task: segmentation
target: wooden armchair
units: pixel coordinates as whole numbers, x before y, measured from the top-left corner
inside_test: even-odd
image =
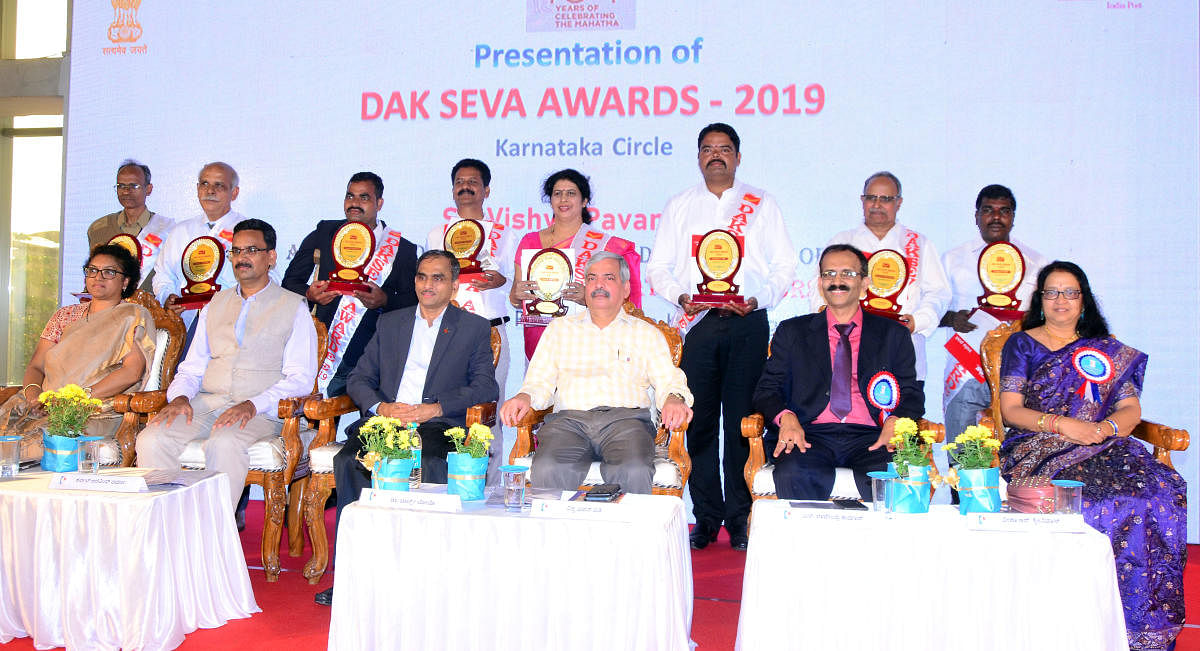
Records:
[[[303,403],[317,395],[314,381],[313,391],[310,395],[280,399],[278,416],[284,423],[279,436],[264,438],[252,444],[248,450],[250,467],[245,481],[246,485],[257,484],[263,488],[265,516],[261,545],[261,551],[267,582],[278,581],[280,568],[278,551],[285,511],[289,511],[290,524],[289,547],[292,556],[298,556],[302,550],[295,546],[293,539],[300,541],[298,516],[299,492],[293,492],[290,500],[285,492],[297,477],[307,476],[309,463],[305,438],[316,436],[312,429],[302,426]],[[166,405],[166,390],[157,391],[136,394],[124,405],[128,411],[136,414],[144,424]],[[189,442],[181,456],[181,465],[188,469],[205,469],[203,438]],[[324,324],[314,317],[314,323],[317,333],[317,359],[319,364],[325,354],[327,343],[327,332]]]
[[[681,496],[691,470],[691,461],[685,446],[685,436],[687,424],[672,430],[660,426],[657,432],[655,443],[654,473],[652,483],[652,494]],[[532,432],[554,408],[532,411],[517,424],[517,438],[509,457],[509,464],[530,467],[537,442]],[[654,326],[663,334],[675,365],[679,365],[682,352],[682,337],[674,328],[665,323],[651,319],[627,300],[624,306],[625,312]],[[603,483],[599,468],[599,462],[593,462],[581,488]]]
[[[992,401],[987,413],[981,417],[980,424],[991,428],[997,438],[1002,441],[1006,434],[1000,407],[1000,394],[999,379],[1003,346],[1012,334],[1021,330],[1021,322],[1015,321],[1002,324],[988,333],[981,344],[981,353],[982,363],[992,396]],[[1169,452],[1186,450],[1190,442],[1190,435],[1186,430],[1173,428],[1153,422],[1142,420],[1131,435],[1152,445],[1156,459],[1167,466],[1173,468]]]
[[[312,556],[303,569],[303,574],[311,585],[319,582],[328,565],[328,538],[324,518],[325,505],[335,485],[332,460],[344,444],[335,442],[339,417],[359,410],[347,394],[331,398],[315,397],[304,402],[301,408],[306,419],[319,422],[317,437],[310,443],[311,474],[301,480],[299,491],[302,495],[301,509],[306,523],[313,550]],[[496,402],[473,405],[468,408],[465,420],[467,427],[477,423],[495,426]],[[501,350],[501,339],[497,327],[491,327],[490,341],[494,367],[498,363]],[[299,527],[292,528],[289,512],[289,536],[290,550],[297,550],[292,555],[297,556],[302,545],[302,539],[299,545],[291,544],[293,535],[299,536]]]

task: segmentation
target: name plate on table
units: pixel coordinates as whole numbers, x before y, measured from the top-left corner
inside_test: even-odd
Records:
[[[61,490],[81,490],[132,493],[148,491],[146,481],[142,476],[120,475],[112,475],[85,473],[60,473],[53,477],[49,484],[49,488]]]
[[[903,255],[893,249],[881,249],[869,255],[868,259],[866,296],[862,301],[863,308],[877,315],[898,319],[903,307],[896,302],[896,298],[903,292],[908,280],[908,265]]]
[[[718,306],[732,303],[743,304],[745,299],[739,294],[740,287],[733,282],[742,262],[744,245],[743,239],[729,231],[721,229],[714,229],[697,238],[693,236],[693,257],[703,279],[697,285],[697,292],[691,296],[691,302],[699,305]]]
[[[1016,298],[1016,293],[1025,276],[1026,269],[1023,257],[1018,248],[1010,242],[998,241],[990,244],[982,250],[978,263],[978,273],[984,293],[978,297],[979,307],[1001,320],[1014,320],[1022,318],[1023,313],[1020,309],[1021,301]]]
[[[328,289],[346,295],[352,295],[356,292],[366,292],[371,289],[366,283],[365,268],[373,255],[376,243],[373,231],[363,223],[350,221],[340,227],[335,234],[331,245],[335,269],[330,272]]]
[[[880,519],[881,514],[870,511],[840,509],[830,502],[821,501],[809,503],[802,501],[790,501],[790,508],[783,510],[782,516],[783,520],[804,521],[852,521],[875,520]]]
[[[560,518],[630,522],[636,519],[640,510],[619,503],[585,502],[561,500],[532,499],[531,516],[538,517]]]
[[[186,283],[181,292],[177,303],[185,309],[198,309],[207,304],[221,287],[216,281],[222,269],[225,259],[224,247],[217,238],[210,236],[200,236],[190,242],[185,249],[181,261],[181,267]]]
[[[460,496],[440,493],[427,493],[423,492],[387,490],[363,488],[359,501],[372,505],[403,509],[452,513],[462,512],[462,502]]]
[[[1043,531],[1063,533],[1083,533],[1089,528],[1080,514],[1034,514],[1003,512],[994,513],[971,513],[966,516],[968,529],[984,531]]]

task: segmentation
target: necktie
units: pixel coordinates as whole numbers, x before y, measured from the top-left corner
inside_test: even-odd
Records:
[[[834,324],[840,336],[834,355],[832,374],[832,383],[830,395],[830,410],[837,418],[844,419],[851,411],[852,356],[849,335],[855,324]]]

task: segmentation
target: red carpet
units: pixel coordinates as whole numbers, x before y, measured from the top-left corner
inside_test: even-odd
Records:
[[[257,603],[263,611],[248,619],[232,621],[217,629],[199,630],[189,635],[179,648],[188,651],[244,651],[248,648],[269,651],[298,651],[326,649],[331,609],[313,604],[312,595],[332,585],[332,575],[327,572],[319,585],[310,586],[300,572],[310,553],[308,546],[299,558],[291,558],[286,554],[286,533],[280,556],[283,570],[278,583],[266,584],[262,569],[251,569],[250,576]],[[718,540],[703,551],[692,553],[695,604],[693,614],[692,637],[701,649],[732,649],[735,642],[745,555],[729,548],[727,535],[723,530]],[[1189,561],[1185,576],[1189,624],[1200,625],[1200,544],[1189,547]],[[247,516],[247,527],[241,536],[248,564],[253,568],[261,567],[259,548],[262,518],[261,504],[253,501]],[[1177,644],[1177,651],[1200,651],[1200,631],[1199,627],[1185,629]],[[29,638],[20,638],[6,645],[5,650],[22,651],[34,648]],[[325,513],[332,539],[334,510]]]

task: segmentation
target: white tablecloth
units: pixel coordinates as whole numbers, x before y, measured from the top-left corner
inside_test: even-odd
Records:
[[[1110,540],[1090,527],[1083,533],[969,531],[956,507],[934,506],[929,514],[863,521],[821,521],[783,517],[787,502],[762,500],[755,503],[744,581],[737,646],[745,651],[786,649],[924,651],[941,649],[1095,651],[1128,649]]]
[[[200,628],[212,628],[259,611],[251,588],[245,560],[229,508],[227,475],[216,473],[190,486],[148,493],[122,493],[48,489],[51,473],[34,472],[0,482],[0,642],[31,635],[38,649],[64,645],[69,649],[172,649],[182,644],[185,634]],[[141,473],[140,469],[102,470],[104,474]]]
[[[530,651],[539,649],[604,650],[627,649],[688,650],[692,608],[692,575],[683,502],[675,497],[630,495],[618,506],[639,511],[635,522],[624,522],[539,518],[470,504],[463,513],[420,512],[356,503],[344,509],[337,534],[337,553],[329,649],[360,651],[364,649],[461,649]]]

